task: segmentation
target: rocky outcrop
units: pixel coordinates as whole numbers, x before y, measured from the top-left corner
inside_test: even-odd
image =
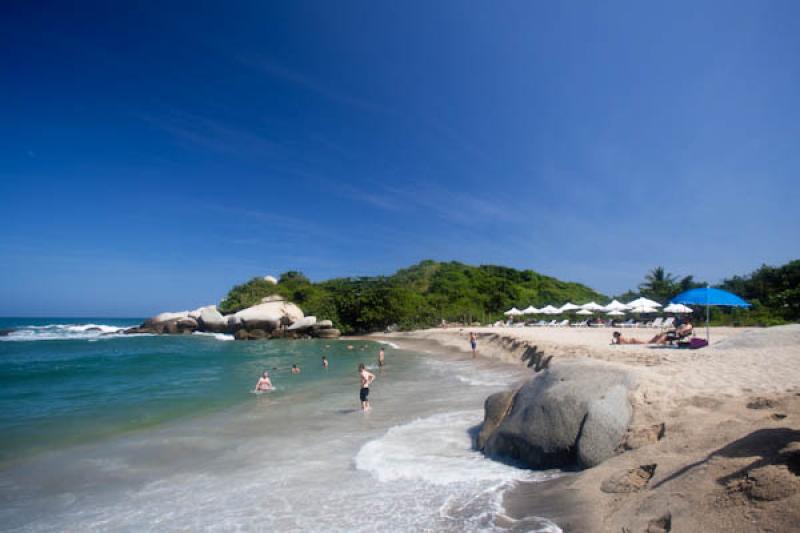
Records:
[[[205,331],[212,332],[221,332],[225,331],[227,325],[227,321],[217,309],[215,305],[205,307],[201,308],[200,307],[198,315],[196,318],[200,327]]]
[[[272,338],[299,338],[316,337],[329,339],[341,336],[340,331],[334,328],[330,320],[317,321],[315,316],[305,317],[302,310],[295,304],[278,295],[273,295],[262,299],[261,303],[224,317],[213,304],[190,311],[172,312],[161,313],[147,320],[140,326],[128,329],[124,333],[135,334],[188,334],[196,331],[218,333],[223,332],[231,334],[238,340],[252,340]]]
[[[316,324],[316,316],[307,316],[293,322],[287,329],[291,331],[298,330],[296,331],[311,330]]]
[[[242,310],[233,315],[241,321],[245,328],[250,329],[263,329],[266,331],[272,331],[279,328],[283,323],[290,324],[295,322],[305,317],[302,310],[296,305],[277,295],[273,295],[262,299],[262,303]]]
[[[597,362],[579,361],[565,361],[544,371],[522,386],[517,392],[497,393],[486,400],[484,424],[478,438],[478,448],[490,456],[502,456],[521,461],[533,468],[547,468],[573,466],[591,467],[616,454],[626,433],[632,417],[632,410],[628,394],[634,382],[628,373],[615,367]]]

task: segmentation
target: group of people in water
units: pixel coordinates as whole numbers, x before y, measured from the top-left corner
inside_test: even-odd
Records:
[[[611,344],[628,345],[635,344],[639,345],[644,344],[665,344],[681,340],[690,336],[693,331],[693,326],[689,318],[679,325],[674,329],[660,333],[648,340],[624,337],[621,332],[615,331],[612,335]]]
[[[358,367],[358,371],[360,383],[359,397],[362,411],[366,411],[370,409],[369,400],[369,387],[376,378],[376,376],[367,370],[364,363],[359,363]],[[274,388],[269,373],[266,369],[255,385],[255,392],[266,392],[274,390]],[[378,354],[378,366],[382,369],[385,365],[385,349],[381,347]],[[329,363],[327,356],[322,356],[322,368],[328,371]],[[296,363],[292,365],[291,372],[293,375],[300,374],[301,370]]]

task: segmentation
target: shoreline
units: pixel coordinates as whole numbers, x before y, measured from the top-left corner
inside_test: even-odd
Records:
[[[755,523],[764,530],[785,531],[800,524],[800,473],[792,470],[800,452],[800,324],[770,328],[711,328],[711,346],[697,351],[640,345],[610,346],[611,327],[597,330],[570,328],[450,328],[366,336],[393,342],[421,343],[433,350],[457,350],[469,355],[468,332],[477,332],[479,357],[525,366],[520,357],[529,346],[537,346],[556,365],[565,360],[601,361],[630,373],[638,383],[629,397],[635,413],[630,427],[640,428],[663,423],[666,428],[663,439],[615,456],[590,469],[542,483],[522,483],[507,493],[503,504],[510,518],[519,519],[531,514],[552,518],[565,531],[742,531],[752,531]],[[608,489],[609,480],[634,472],[642,465],[656,465],[654,475],[645,486],[617,492]],[[622,330],[625,335],[643,337],[654,330]]]

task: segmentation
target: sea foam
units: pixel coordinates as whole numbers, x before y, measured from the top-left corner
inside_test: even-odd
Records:
[[[111,336],[121,334],[127,327],[123,327],[91,323],[93,324],[51,324],[39,326],[30,325],[17,327],[4,336],[0,337],[0,340],[10,341],[66,340],[73,339],[92,339],[100,337]]]

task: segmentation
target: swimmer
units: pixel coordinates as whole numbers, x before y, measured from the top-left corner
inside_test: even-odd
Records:
[[[378,355],[378,366],[382,368],[385,364],[385,352],[383,347],[381,347],[381,348]]]
[[[329,366],[329,364],[328,360],[326,356],[322,356],[322,364],[323,368],[327,370]]]
[[[297,364],[293,364],[291,370],[292,374],[299,374],[301,371]]]
[[[269,377],[269,373],[266,371],[264,371],[261,378],[260,377],[255,387],[255,391],[268,391],[273,390],[273,386]]]
[[[370,409],[368,397],[370,384],[375,380],[375,375],[367,371],[364,364],[360,362],[358,368],[361,386],[359,396],[360,398],[362,411],[366,411]]]

